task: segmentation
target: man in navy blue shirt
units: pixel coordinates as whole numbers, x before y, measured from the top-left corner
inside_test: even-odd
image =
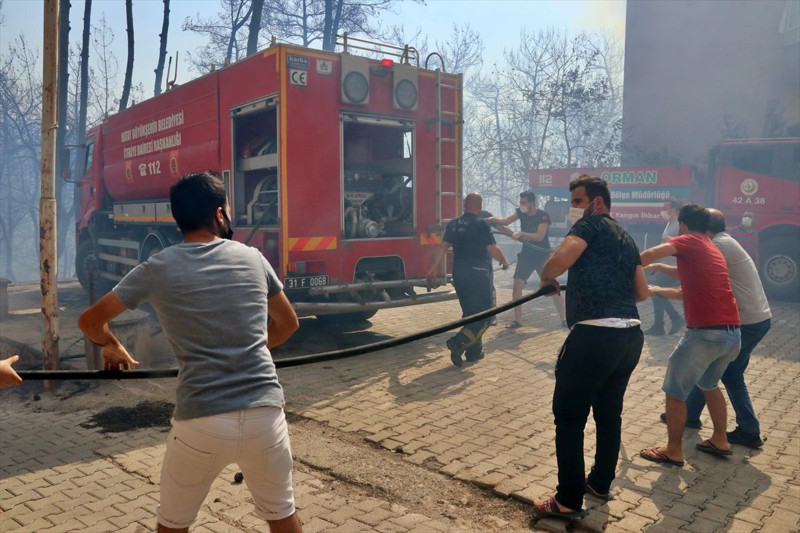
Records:
[[[462,309],[462,318],[492,308],[492,257],[499,262],[504,270],[510,265],[497,245],[488,224],[479,217],[482,209],[482,197],[474,192],[467,195],[464,201],[464,214],[448,223],[441,243],[426,277],[429,286],[433,286],[441,263],[448,249],[452,246],[454,255],[453,268],[453,284]],[[481,338],[487,327],[489,320],[485,319],[466,325],[455,335],[446,341],[451,353],[451,360],[455,366],[461,367],[463,363],[462,354],[466,354],[466,361],[477,361],[484,358]]]

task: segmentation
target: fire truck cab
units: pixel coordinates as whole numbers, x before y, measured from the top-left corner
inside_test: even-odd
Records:
[[[363,320],[381,309],[454,298],[450,291],[416,293],[415,288],[425,287],[425,276],[447,221],[461,214],[461,146],[462,76],[424,68],[413,48],[388,46],[345,37],[341,54],[277,43],[239,62],[172,89],[105,120],[88,134],[77,235],[76,267],[81,284],[88,289],[91,263],[95,287],[106,291],[129,270],[163,248],[182,240],[169,211],[169,188],[178,178],[191,172],[212,171],[224,178],[231,203],[234,238],[260,250],[278,272],[298,314]],[[355,55],[367,49],[380,60]]]

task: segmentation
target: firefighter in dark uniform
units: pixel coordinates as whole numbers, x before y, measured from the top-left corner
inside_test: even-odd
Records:
[[[443,258],[450,246],[453,247],[454,258],[453,265],[453,284],[462,309],[462,318],[492,308],[492,257],[499,262],[504,270],[508,268],[509,263],[497,246],[488,224],[479,217],[482,207],[482,197],[477,193],[469,193],[464,200],[464,213],[461,217],[451,220],[446,227],[442,243],[437,251],[427,275],[428,286],[433,286]],[[455,366],[461,367],[463,363],[462,354],[466,355],[466,361],[477,361],[484,358],[481,338],[488,326],[489,319],[485,319],[466,325],[455,335],[447,340],[447,346],[451,353],[451,360]]]

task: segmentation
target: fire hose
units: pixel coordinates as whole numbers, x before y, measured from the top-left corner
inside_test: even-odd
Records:
[[[405,336],[372,343],[361,346],[309,355],[291,357],[273,361],[277,368],[285,368],[353,357],[406,344],[452,330],[470,323],[486,319],[543,296],[551,294],[556,290],[553,286],[546,286],[532,293],[507,303],[458,320]],[[138,370],[79,370],[75,371],[67,370],[54,371],[46,370],[25,370],[16,372],[24,381],[33,380],[107,380],[169,378],[178,377],[178,368]],[[567,286],[561,285],[560,290],[566,290]]]

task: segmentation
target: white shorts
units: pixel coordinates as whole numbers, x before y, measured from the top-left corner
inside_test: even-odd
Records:
[[[238,464],[244,476],[244,480],[254,500],[255,514],[265,521],[281,520],[292,515],[295,511],[292,483],[292,459],[287,426],[283,410],[277,407],[259,407],[230,413],[179,421],[173,419],[161,472],[158,523],[170,528],[187,528],[194,522],[214,480],[225,467],[234,463]]]

